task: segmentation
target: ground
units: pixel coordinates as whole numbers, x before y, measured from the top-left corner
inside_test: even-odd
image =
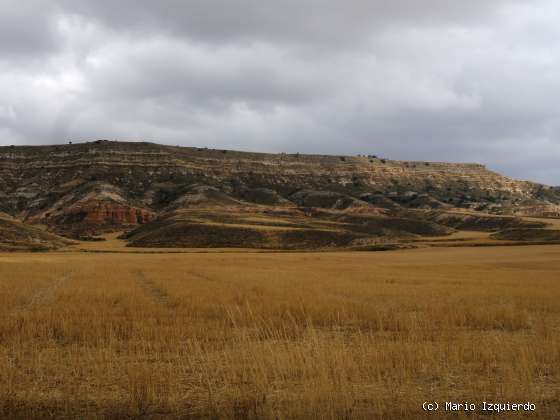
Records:
[[[234,251],[199,252],[127,249],[115,238],[105,242],[81,244],[56,253],[0,253],[0,417],[5,418],[430,418],[455,418],[449,413],[426,414],[422,409],[423,401],[533,402],[537,409],[529,418],[557,418],[560,414],[560,246],[470,247],[431,247],[387,252],[269,253]],[[461,413],[456,418],[488,418],[481,413]],[[523,413],[515,412],[511,418],[523,418]]]

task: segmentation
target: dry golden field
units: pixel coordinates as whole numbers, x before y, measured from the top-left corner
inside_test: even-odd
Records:
[[[0,254],[0,418],[313,418],[330,419],[353,418],[392,419],[421,418],[489,418],[481,412],[425,413],[421,406],[424,401],[533,402],[537,408],[527,418],[560,419],[560,245],[479,248],[430,248],[390,252],[290,253],[105,253],[67,252]],[[496,418],[524,418],[525,413],[503,413]]]

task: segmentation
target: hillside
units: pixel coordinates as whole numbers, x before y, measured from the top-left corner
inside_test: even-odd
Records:
[[[0,210],[26,224],[41,224],[58,234],[80,239],[106,232],[139,229],[126,235],[134,246],[153,246],[162,244],[188,246],[235,246],[296,249],[313,247],[338,246],[375,242],[379,239],[423,235],[444,235],[464,226],[454,224],[441,215],[456,209],[495,215],[560,217],[560,188],[508,178],[477,164],[393,161],[374,156],[341,156],[251,153],[201,148],[167,146],[150,143],[100,141],[50,146],[16,146],[0,147]],[[485,226],[486,230],[521,227],[519,219],[507,218],[504,226]]]
[[[70,241],[48,232],[46,232],[36,227],[30,226],[20,222],[12,218],[5,214],[0,212],[0,251],[40,251],[56,249],[72,243]]]

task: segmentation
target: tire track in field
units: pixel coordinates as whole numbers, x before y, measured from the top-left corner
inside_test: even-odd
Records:
[[[70,271],[65,273],[61,276],[53,280],[51,284],[40,289],[33,293],[27,302],[15,308],[10,312],[13,314],[21,314],[29,311],[35,307],[52,303],[59,289],[71,278],[74,273]]]
[[[134,273],[135,277],[145,293],[155,301],[161,305],[168,308],[174,308],[176,305],[173,299],[167,292],[146,276],[142,270],[136,270]]]
[[[207,275],[196,271],[188,271],[187,274],[191,276],[202,280],[214,282],[218,281],[218,280]]]

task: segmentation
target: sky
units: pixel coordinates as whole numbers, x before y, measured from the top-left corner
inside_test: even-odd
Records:
[[[164,144],[272,152],[340,154],[373,154],[391,159],[466,162],[478,162],[512,177],[560,186],[560,5],[552,0],[523,1],[519,0],[342,0],[157,0],[0,0],[0,145],[49,144],[104,139],[155,141]]]

